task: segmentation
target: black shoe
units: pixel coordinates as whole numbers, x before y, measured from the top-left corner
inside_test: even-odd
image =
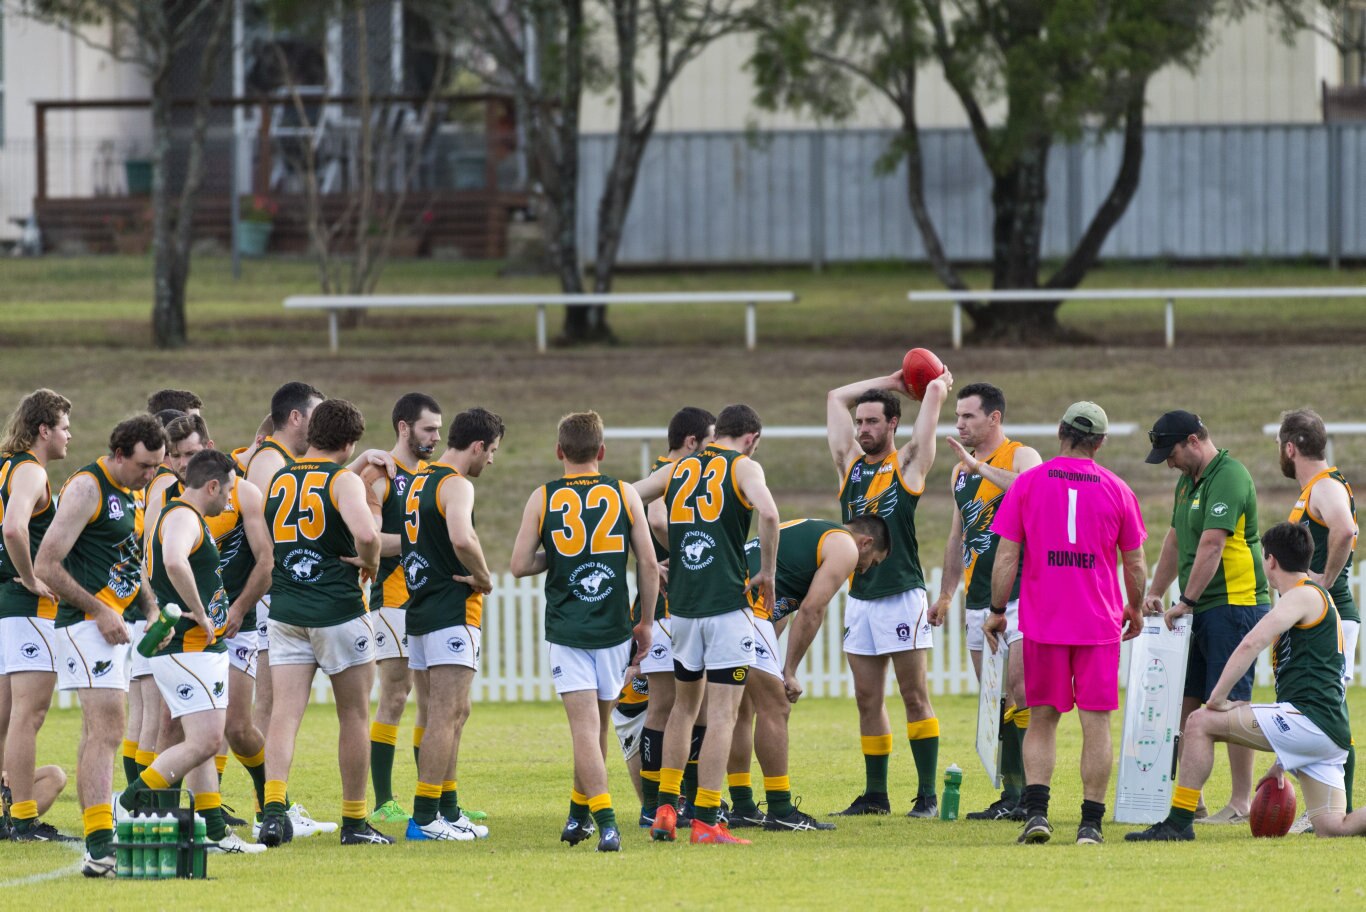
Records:
[[[236,816],[233,808],[225,804],[221,806],[225,824],[231,828],[245,826],[247,821]]]
[[[1007,798],[1003,796],[983,810],[966,814],[965,819],[970,820],[1009,820],[1016,819],[1016,815],[1020,815],[1019,819],[1023,821],[1023,809],[1017,801]]]
[[[854,799],[848,808],[842,811],[832,812],[830,816],[886,815],[890,813],[890,803],[887,794],[862,794]]]
[[[286,816],[267,815],[263,818],[256,838],[258,843],[273,848],[292,841],[293,835],[292,824]]]
[[[560,841],[568,843],[572,848],[589,837],[596,831],[596,826],[591,818],[583,823],[570,816],[566,821],[560,837]]]
[[[1048,842],[1052,833],[1052,828],[1045,816],[1038,815],[1029,817],[1017,842],[1023,844],[1042,844]]]
[[[1077,833],[1076,844],[1081,845],[1100,845],[1104,844],[1104,840],[1100,824],[1091,824],[1084,822],[1078,828]]]
[[[21,831],[17,828],[13,829],[10,838],[16,842],[38,842],[77,843],[83,840],[79,838],[60,833],[54,826],[36,819],[26,830]]]
[[[642,809],[638,821],[639,828],[648,829],[652,827],[654,822],[654,818],[653,814],[649,813]]]
[[[1164,819],[1144,830],[1126,833],[1124,837],[1126,841],[1192,841],[1196,838],[1193,827],[1188,825],[1183,829],[1178,829]]]
[[[822,822],[799,810],[795,801],[793,809],[788,815],[780,817],[772,815],[765,815],[766,819],[763,825],[764,829],[770,831],[825,831],[837,829],[834,824]]]
[[[620,834],[617,828],[609,826],[603,828],[595,851],[602,852],[619,852],[621,844]]]
[[[684,796],[680,795],[678,802],[676,828],[691,828],[692,822],[694,818],[694,810],[691,802]]]
[[[917,795],[912,809],[907,813],[907,817],[926,819],[938,817],[938,808],[937,797],[934,793],[928,795]]]
[[[340,833],[340,844],[344,846],[349,845],[389,845],[394,843],[394,839],[379,832],[367,822],[358,826],[352,827],[342,826]]]
[[[732,810],[728,817],[728,826],[732,829],[765,827],[770,817],[763,811],[756,806],[751,810],[740,811]]]

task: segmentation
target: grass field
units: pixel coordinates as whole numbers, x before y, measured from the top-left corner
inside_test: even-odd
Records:
[[[1016,846],[1017,823],[913,821],[903,817],[915,789],[909,749],[900,741],[892,758],[893,816],[842,821],[835,833],[757,834],[752,848],[652,844],[644,832],[626,826],[621,856],[597,856],[588,842],[572,850],[558,842],[570,780],[568,727],[558,704],[483,704],[476,707],[465,734],[459,776],[463,804],[489,812],[490,839],[476,844],[408,844],[344,849],[323,834],[257,856],[210,859],[211,883],[89,882],[70,872],[77,856],[59,846],[4,845],[0,895],[9,909],[14,879],[59,872],[24,889],[22,907],[104,909],[236,908],[268,898],[290,909],[451,907],[466,903],[489,908],[697,908],[723,904],[738,908],[831,908],[856,903],[865,908],[1155,908],[1220,906],[1255,883],[1307,909],[1357,906],[1363,902],[1359,841],[1319,841],[1311,836],[1255,841],[1245,827],[1201,827],[1195,844],[1144,847],[1122,843],[1127,827],[1108,822],[1106,847],[1071,845],[1079,814],[1079,729],[1073,716],[1063,722],[1051,817],[1056,840],[1043,847]],[[851,699],[800,702],[792,715],[791,774],[804,809],[819,816],[844,806],[862,787],[862,769]],[[335,763],[336,723],[329,707],[312,706],[303,728],[290,792],[320,819],[337,819],[340,796]],[[955,761],[964,768],[963,811],[978,809],[994,798],[973,751],[976,697],[937,698],[943,733],[940,769]],[[40,760],[73,768],[80,719],[76,711],[54,711],[40,737]],[[630,820],[635,800],[615,746],[608,764],[618,814]],[[225,800],[239,809],[250,806],[250,783],[243,770],[232,761],[224,784]],[[79,825],[73,785],[46,818],[69,832]],[[399,754],[394,781],[403,804],[410,807],[414,776],[411,755]],[[1207,796],[1217,809],[1227,793],[1227,772],[1218,765]],[[1366,727],[1366,701],[1357,700],[1355,723]],[[399,743],[408,744],[411,717],[405,719]],[[888,705],[894,721],[901,707]]]

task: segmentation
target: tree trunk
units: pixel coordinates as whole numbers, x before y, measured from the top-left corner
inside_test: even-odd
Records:
[[[171,124],[169,42],[163,42],[157,53],[161,63],[151,82],[151,117],[153,126],[152,177],[152,202],[154,269],[154,298],[151,318],[153,342],[156,347],[165,349],[182,347],[187,341],[184,307],[184,272],[173,244],[167,173],[171,150]]]

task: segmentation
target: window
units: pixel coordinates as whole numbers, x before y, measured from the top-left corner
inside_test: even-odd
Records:
[[[1342,54],[1341,85],[1346,86],[1366,85],[1366,15],[1366,3],[1353,3],[1343,11],[1339,38]]]

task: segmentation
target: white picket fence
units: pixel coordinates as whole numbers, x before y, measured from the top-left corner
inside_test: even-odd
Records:
[[[474,700],[484,702],[550,701],[555,696],[543,630],[545,614],[542,577],[518,579],[508,573],[496,577],[494,591],[484,599],[481,669],[474,679]],[[821,630],[804,660],[800,675],[807,697],[852,697],[852,682],[842,648],[842,614],[847,590],[842,590],[834,599]],[[965,641],[961,588],[944,625],[935,629],[928,678],[934,695],[976,693],[977,685]],[[313,702],[332,702],[330,681],[319,672],[312,686]],[[1260,686],[1272,683],[1268,652],[1259,657],[1256,680]],[[931,600],[938,594],[941,570],[935,567],[928,572],[928,592]],[[1355,686],[1364,686],[1360,642],[1357,655],[1350,657],[1357,670]],[[1352,585],[1361,605],[1363,574],[1354,568]],[[1128,644],[1122,647],[1120,681],[1127,680]],[[58,707],[65,708],[75,705],[70,692],[58,693]],[[895,693],[896,679],[888,674],[887,694]]]

